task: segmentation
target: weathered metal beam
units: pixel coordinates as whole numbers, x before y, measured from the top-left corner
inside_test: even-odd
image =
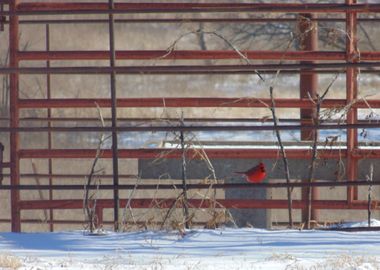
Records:
[[[223,122],[236,123],[240,122],[253,123],[251,122],[270,123],[274,120],[270,118],[239,118],[241,117],[216,118],[200,117],[202,118],[194,117],[188,117],[183,120],[188,123],[199,122],[213,122],[218,123]],[[26,122],[68,122],[88,122],[86,123],[95,122],[99,123],[99,118],[93,117],[28,117],[20,117],[19,120]],[[158,123],[162,123],[163,121],[178,122],[178,118],[172,117],[119,117],[118,120],[119,122],[142,123],[147,123],[151,124]],[[283,123],[298,123],[300,122],[298,118],[280,118],[279,121]],[[324,121],[324,124],[338,124],[336,123],[346,124],[345,120],[340,120],[328,119]],[[364,119],[358,119],[357,123],[362,123],[375,124],[374,120]],[[0,117],[0,121],[9,121],[9,117]],[[108,122],[112,119],[108,117],[104,117],[103,121]],[[307,123],[312,125],[312,122]]]
[[[364,180],[360,181],[329,181],[306,183],[308,182],[293,182],[289,183],[283,182],[273,183],[258,183],[254,184],[250,183],[231,183],[209,184],[187,184],[187,189],[239,189],[262,188],[285,188],[289,187],[293,188],[314,187],[327,187],[368,186],[380,186],[380,181],[369,182]],[[142,184],[137,186],[134,184],[120,184],[116,185],[112,184],[90,185],[86,186],[77,184],[53,185],[28,185],[24,184],[22,185],[1,185],[0,190],[82,190],[86,189],[95,190],[168,190],[180,190],[182,185],[180,184]]]
[[[150,13],[186,13],[233,12],[238,12],[261,13],[265,12],[288,13],[341,13],[349,11],[370,13],[371,12],[380,12],[380,4],[357,4],[353,5],[341,4],[298,4],[276,3],[210,3],[117,3],[114,10],[108,10],[108,5],[105,3],[89,3],[81,2],[79,3],[41,2],[33,3],[21,3],[15,11],[4,11],[2,15],[8,15],[12,14],[19,15],[51,15],[74,14],[105,14]]]
[[[113,129],[111,133],[112,147],[112,156],[113,182],[116,187],[119,183],[119,174],[118,151],[118,137],[116,129],[117,127],[117,99],[116,78],[116,74],[114,69],[110,74],[110,86],[111,108],[111,124]],[[113,13],[109,13],[108,17],[109,21],[109,26],[108,30],[109,34],[109,50],[108,55],[111,69],[116,66],[115,40],[114,21],[114,17]],[[118,190],[114,190],[113,194],[114,206],[114,230],[116,233],[119,229],[119,194]],[[115,9],[115,5],[113,0],[108,0],[108,7],[109,11],[113,11]]]
[[[300,51],[318,51],[318,25],[315,19],[317,15],[313,14],[307,13],[305,14],[300,14],[298,23],[298,27],[300,35],[299,42]],[[310,226],[310,220],[319,220],[319,211],[315,210],[309,202],[315,200],[319,199],[319,193],[317,188],[308,186],[302,190],[302,198],[308,206],[308,207],[302,210],[302,220],[308,229]],[[318,94],[318,73],[304,73],[301,69],[300,76],[300,80],[299,84],[300,90],[300,98],[308,98],[316,99]],[[300,109],[300,119],[302,124],[315,123],[319,123],[319,115],[317,115],[316,105],[312,105],[306,109]],[[301,141],[317,141],[319,134],[318,130],[301,129],[300,134]],[[310,59],[304,63],[315,63],[314,60],[320,60],[318,59]],[[308,181],[313,181],[313,176],[311,172],[310,178],[301,180]]]
[[[31,117],[21,117],[19,121],[32,122],[43,122],[47,121],[52,122],[99,122],[99,118],[95,117]],[[215,117],[217,118],[203,117],[200,118],[196,117],[188,117],[183,119],[186,122],[263,122],[263,118],[247,118],[233,117],[225,118]],[[169,117],[122,117],[118,117],[118,122],[148,122],[150,123],[166,121],[172,121],[177,122],[179,118]],[[299,122],[299,119],[291,118],[282,118],[278,121],[285,122]],[[9,117],[0,117],[0,121],[9,121]],[[359,120],[358,122],[362,123],[373,122],[372,120]],[[102,119],[106,122],[111,121],[111,117],[105,117]],[[325,123],[336,123],[339,121],[329,120]],[[265,118],[265,122],[271,122],[273,121],[270,117],[269,119]],[[341,123],[345,123],[342,120]]]
[[[375,61],[373,62],[347,62],[306,64],[302,63],[298,64],[279,64],[235,65],[200,65],[148,66],[117,66],[115,67],[105,66],[59,67],[52,67],[48,68],[44,67],[0,67],[0,74],[8,74],[17,72],[21,74],[93,74],[97,75],[102,74],[109,74],[112,72],[119,74],[149,75],[162,74],[172,75],[183,74],[256,74],[258,70],[263,72],[267,71],[280,70],[297,72],[300,69],[326,69],[324,70],[331,69],[335,71],[342,72],[343,69],[350,68],[380,68],[380,61]]]
[[[298,18],[286,17],[264,18],[239,18],[211,17],[205,18],[207,17],[198,18],[194,17],[180,18],[149,18],[123,19],[115,19],[115,23],[126,24],[159,23],[167,24],[174,23],[266,23],[273,22],[288,23],[292,23],[297,22]],[[91,18],[87,19],[83,18],[79,19],[43,19],[39,18],[37,19],[25,19],[19,20],[20,24],[101,24],[108,23],[108,19],[95,19]],[[320,18],[312,19],[318,22],[345,22],[345,18],[331,17],[322,18],[318,17]],[[375,17],[373,18],[359,18],[358,21],[360,22],[373,23],[378,23],[380,20],[380,18]],[[6,19],[3,24],[7,24],[10,22]]]
[[[19,125],[19,107],[18,103],[19,97],[19,78],[18,67],[19,63],[18,59],[19,43],[19,20],[18,16],[11,15],[10,19],[9,32],[9,67],[13,69],[9,77],[10,86],[9,84],[10,96],[9,98],[10,102],[10,128],[17,128]],[[10,132],[10,165],[11,177],[10,181],[12,185],[18,185],[20,180],[19,176],[20,172],[20,163],[18,150],[20,145],[19,138],[19,133],[15,132]],[[18,203],[20,199],[19,191],[15,190],[11,190],[11,216],[12,222],[11,226],[12,232],[20,232],[21,228],[20,213]],[[19,0],[10,1],[9,7],[9,11],[13,12],[16,11]]]
[[[101,127],[97,126],[75,127],[60,127],[56,126],[52,127],[19,127],[15,128],[5,127],[0,127],[0,132],[173,132],[190,131],[194,132],[201,131],[260,131],[287,130],[299,130],[303,129],[310,130],[330,130],[353,129],[371,129],[373,128],[380,129],[380,124],[372,123],[357,123],[355,124],[334,124],[312,125],[280,125],[276,126],[270,125],[196,125],[174,126],[161,125],[157,126],[138,126],[116,127]]]
[[[126,107],[139,107],[143,108],[150,107],[221,107],[258,108],[264,108],[268,107],[270,103],[270,99],[266,98],[257,98],[239,97],[223,98],[193,97],[191,98],[121,98],[117,100],[117,105],[119,108]],[[19,99],[19,108],[95,108],[97,103],[101,108],[107,108],[111,107],[111,100],[102,98],[74,99],[67,98],[63,99]],[[287,98],[279,98],[275,100],[277,108],[309,108],[314,106],[313,102],[309,99]],[[370,100],[358,100],[353,103],[352,107],[367,109],[368,105],[372,108],[380,108],[380,99]],[[322,104],[322,108],[341,108],[347,105],[346,99],[326,99]]]
[[[74,158],[93,158],[96,154],[96,150],[90,149],[53,149],[49,150],[45,149],[25,149],[20,151],[20,158],[39,158],[43,159],[52,158],[61,159]],[[228,149],[205,149],[203,150],[209,158],[240,158],[244,159],[263,158],[278,158],[278,150],[271,148],[249,149],[237,149],[232,148]],[[176,149],[167,148],[157,149],[150,149],[142,148],[140,149],[119,149],[119,158],[137,158],[148,159],[161,157],[164,158],[181,158],[181,152]],[[353,151],[352,156],[356,158],[380,158],[380,149],[357,149]],[[320,158],[326,158],[337,159],[346,157],[346,152],[338,149],[332,149],[330,150],[319,150],[318,153]],[[287,154],[288,158],[297,159],[311,158],[311,154],[310,150],[298,149],[288,149]],[[190,158],[203,158],[196,149],[189,149],[188,154]],[[113,154],[108,150],[104,150],[101,155],[101,158],[111,158]]]
[[[240,158],[244,159],[263,158],[278,158],[278,149],[269,148],[251,149],[226,149],[203,149],[202,152],[205,152],[208,158]],[[60,158],[64,159],[69,158],[94,158],[96,154],[96,150],[90,149],[54,149],[50,150],[44,149],[25,149],[20,151],[20,158],[39,158],[43,159],[50,158]],[[119,149],[119,158],[135,158],[148,159],[161,157],[162,158],[180,158],[182,152],[177,149],[166,148],[158,149],[144,149]],[[319,158],[329,158],[334,159],[345,158],[346,154],[346,151],[333,149],[331,150],[319,150]],[[311,151],[303,149],[288,149],[287,154],[288,158],[301,159],[311,158]],[[380,150],[360,150],[363,151],[357,154],[370,157],[369,158],[374,156],[379,157],[380,155]],[[189,149],[187,152],[187,157],[195,159],[203,157],[198,149]],[[103,150],[100,157],[103,158],[112,158],[112,151],[108,150]]]
[[[82,180],[89,176],[87,175],[89,174],[67,174],[47,173],[46,174],[40,173],[20,173],[20,178],[46,178],[67,179],[80,179]],[[126,174],[119,174],[119,178],[131,178],[135,179],[139,176],[138,175]],[[114,175],[110,174],[103,174],[101,175],[102,179],[112,179]],[[11,175],[6,173],[2,175],[5,177],[9,177]]]
[[[241,59],[241,56],[236,51],[216,50],[203,51],[199,50],[176,50],[169,52],[166,50],[130,50],[128,51],[116,51],[116,59],[125,60],[188,60],[233,59]],[[346,60],[346,52],[330,51],[306,51],[289,51],[285,52],[279,51],[241,51],[242,54],[249,59],[256,60],[276,60],[280,59],[285,60],[303,61],[322,60],[336,61],[340,60],[342,61]],[[20,60],[30,60],[34,61],[45,60],[71,60],[75,61],[84,60],[107,60],[109,56],[109,51],[22,51],[18,52]],[[361,61],[373,61],[380,60],[380,52],[364,52],[359,53]]]
[[[208,208],[212,206],[219,208],[223,207],[228,208],[238,208],[242,209],[249,208],[280,209],[286,209],[287,205],[286,200],[258,200],[218,199],[216,204],[212,201],[200,199],[189,200],[189,205],[196,208]],[[47,202],[43,200],[21,201],[20,204],[20,208],[24,210],[41,209],[83,209],[83,200],[56,200]],[[322,200],[312,201],[313,206],[317,209],[344,209],[363,210],[368,208],[368,201],[355,201],[351,204],[347,204],[347,201],[343,200],[332,200],[330,201]],[[167,208],[171,207],[174,203],[174,199],[161,199],[158,198],[154,199],[134,199],[130,201],[130,206],[133,208],[150,208],[154,207]],[[113,200],[109,199],[99,199],[97,202],[97,207],[104,208],[113,208]],[[305,207],[305,203],[300,200],[293,200],[293,207],[296,209],[301,209]],[[380,201],[373,201],[372,209],[379,209]],[[120,200],[120,207],[125,207],[128,200]],[[177,207],[182,207],[178,203]]]
[[[346,61],[349,63],[357,63],[360,58],[360,53],[358,48],[357,27],[357,13],[351,11],[346,13]],[[347,130],[347,149],[348,153],[347,160],[347,176],[349,180],[353,181],[357,178],[358,170],[358,160],[351,155],[358,146],[358,133],[356,129]],[[347,67],[346,76],[346,98],[348,105],[357,99],[358,93],[358,69],[354,67]],[[347,112],[346,120],[348,124],[356,123],[358,114],[356,107],[350,107]],[[348,187],[347,192],[347,199],[350,203],[354,200],[358,200],[358,190],[352,187]],[[345,3],[350,6],[356,5],[357,0],[345,0]]]
[[[50,27],[47,23],[47,25],[45,25],[45,46],[46,52],[50,52]],[[46,95],[47,99],[51,99],[51,75],[47,73],[46,78]],[[48,169],[49,175],[51,175],[53,171],[53,163],[51,159],[49,159],[48,162]],[[48,134],[48,149],[52,149],[52,135],[50,131]],[[52,117],[52,110],[51,108],[47,108],[47,117],[50,118]],[[49,213],[49,217],[50,221],[54,220],[54,214],[52,210],[50,210]],[[54,224],[51,222],[49,224],[49,228],[52,233],[54,230]],[[53,193],[51,189],[49,192],[49,200],[53,200]],[[48,69],[51,65],[50,66],[50,61],[48,58],[46,61],[46,66]],[[49,177],[49,184],[52,185],[53,181],[51,177]],[[47,122],[48,127],[52,126],[50,121]]]

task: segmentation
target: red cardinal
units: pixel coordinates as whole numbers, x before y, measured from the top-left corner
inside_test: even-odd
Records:
[[[259,164],[244,172],[234,172],[236,173],[245,175],[248,182],[253,183],[258,183],[262,182],[265,179],[266,175],[266,171],[265,166],[261,161]]]

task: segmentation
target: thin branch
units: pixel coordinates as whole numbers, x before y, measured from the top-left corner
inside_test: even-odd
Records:
[[[135,224],[137,223],[135,217],[133,213],[133,210],[131,206],[131,202],[133,198],[139,184],[141,180],[141,177],[138,176],[136,180],[136,182],[134,188],[130,194],[128,200],[124,209],[123,218],[123,229],[124,229],[128,221],[127,216],[127,212],[129,209],[132,219],[133,223]]]
[[[276,106],[273,92],[274,90],[274,86],[276,83],[280,73],[280,70],[277,70],[276,74],[271,85],[269,87],[269,92],[271,101],[271,105],[269,108],[272,114],[273,121],[275,129],[275,132],[280,149],[281,156],[283,161],[286,183],[289,184],[290,182],[290,174],[288,161],[283,143],[282,142],[280,131],[278,129],[278,119],[276,113]],[[293,228],[292,202],[292,189],[288,185],[287,190],[288,212],[288,216],[289,228]],[[290,49],[292,44],[296,40],[299,35],[295,35],[291,32],[291,38],[288,43],[284,52],[284,55]],[[280,65],[283,61],[283,57],[282,57],[279,62]],[[311,31],[312,29],[307,30]]]
[[[275,133],[279,144],[282,157],[284,165],[285,175],[287,185],[288,184],[290,183],[290,175],[288,161],[284,147],[281,137],[279,129],[275,129]],[[289,226],[291,228],[293,227],[292,206],[292,196],[291,194],[292,192],[290,187],[287,187],[288,208]],[[274,126],[277,127],[278,125],[278,120],[276,114],[275,108],[276,108],[275,102],[273,94],[273,86],[269,87],[270,96],[272,103],[272,105],[270,109],[272,113],[273,123],[274,121]]]
[[[179,36],[167,49],[167,53],[157,59],[162,59],[167,57],[169,55],[174,51],[177,44],[178,43],[185,37],[189,36],[190,35],[198,35],[196,36],[203,35],[209,35],[214,36],[222,40],[223,41],[230,47],[243,59],[245,63],[249,65],[252,64],[248,57],[241,52],[235,45],[221,34],[214,31],[205,31],[201,28],[197,29],[197,30],[185,33]],[[259,77],[261,81],[265,82],[265,80],[259,72],[255,70],[255,74]]]
[[[313,181],[317,158],[317,150],[318,138],[318,134],[317,130],[314,130],[313,135],[312,157],[311,158],[308,177],[308,183],[312,183]],[[315,121],[314,125],[319,125],[320,123],[320,114],[321,106],[325,97],[334,83],[337,79],[339,75],[339,73],[338,73],[329,84],[322,95],[322,96],[317,95],[315,104],[316,108],[316,115],[314,121]],[[306,228],[310,230],[311,213],[312,191],[312,187],[309,186],[306,191],[307,203]]]
[[[37,167],[33,160],[31,160],[32,169],[34,174],[38,174]],[[44,209],[44,222],[47,222],[48,220],[48,213],[47,209]],[[42,191],[40,188],[38,191],[40,199],[43,200],[44,200],[44,196]],[[35,180],[37,185],[40,186],[41,184],[39,177],[35,176]]]
[[[94,194],[90,196],[88,187],[92,184],[94,176],[100,171],[96,170],[96,166],[101,155],[102,148],[103,142],[104,144],[105,137],[104,133],[102,133],[99,139],[96,151],[95,157],[92,163],[91,167],[90,172],[87,178],[87,182],[85,187],[84,206],[84,210],[86,214],[87,220],[89,223],[90,229],[90,233],[93,233],[95,229],[95,223],[94,225],[95,217],[95,207],[96,201],[96,199],[92,206],[90,203]],[[99,114],[99,118],[103,128],[105,126],[104,119],[102,115],[101,110],[98,104],[96,102],[95,104],[96,106]]]
[[[163,229],[165,224],[167,220],[170,216],[176,205],[180,199],[183,195],[183,191],[182,193],[180,193],[169,208],[162,222],[160,229],[161,230]]]
[[[372,40],[369,34],[365,28],[363,27],[362,23],[359,22],[358,25],[364,34],[368,42],[369,47],[370,46],[373,51],[377,51],[377,49]]]
[[[371,221],[372,211],[371,207],[372,201],[372,190],[373,186],[371,185],[369,185],[368,188],[368,227],[371,227]],[[370,166],[370,171],[369,175],[365,176],[367,177],[367,181],[371,183],[373,182],[373,178],[374,170],[373,163],[371,163]]]
[[[185,222],[184,222],[186,230],[187,229],[189,229],[189,211],[188,206],[187,185],[187,177],[186,172],[187,168],[186,159],[186,152],[184,136],[184,132],[182,130],[180,133],[180,140],[182,155],[181,157],[182,161],[182,180],[183,204],[184,218]],[[180,125],[182,126],[184,125],[183,116],[183,114],[180,120]]]

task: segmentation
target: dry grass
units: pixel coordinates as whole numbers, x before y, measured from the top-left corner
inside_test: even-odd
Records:
[[[348,254],[344,254],[339,256],[330,258],[323,262],[317,265],[316,269],[380,269],[380,262],[377,258],[369,256],[353,256]]]
[[[22,264],[21,260],[17,257],[10,255],[0,255],[0,268],[3,269],[17,269],[21,267],[22,265]]]
[[[298,260],[295,258],[286,254],[275,254],[273,258],[271,257],[267,259],[278,261],[283,261],[281,262],[291,261],[291,263],[287,265],[285,269],[290,270],[335,270],[337,269],[342,270],[367,269],[376,270],[380,269],[380,261],[376,257],[368,256],[357,256],[348,254],[344,254],[330,257],[324,260],[321,260],[315,263],[311,262],[306,262],[302,260]]]
[[[266,261],[276,261],[283,262],[290,261],[294,261],[297,259],[294,256],[286,253],[284,254],[279,253],[275,253],[270,256],[271,257],[266,258]]]

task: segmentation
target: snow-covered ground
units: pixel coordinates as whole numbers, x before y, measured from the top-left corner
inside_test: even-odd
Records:
[[[189,230],[183,238],[178,232],[161,231],[157,232],[147,231],[124,233],[110,233],[100,236],[90,236],[78,231],[72,232],[42,233],[0,233],[0,268],[4,270],[8,266],[20,269],[159,269],[301,269],[380,269],[380,232],[301,231],[295,230],[285,230],[273,231],[247,228],[243,229],[226,228],[214,230]],[[379,225],[378,221],[373,225]]]

